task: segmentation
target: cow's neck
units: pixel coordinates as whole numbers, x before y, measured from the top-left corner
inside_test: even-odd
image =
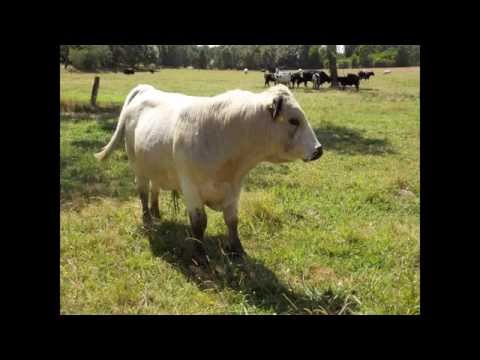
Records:
[[[270,114],[265,111],[265,118],[259,117],[258,113],[251,117],[244,118],[240,121],[245,121],[245,126],[238,132],[238,136],[235,140],[237,148],[237,152],[234,156],[234,161],[236,165],[235,174],[235,178],[241,181],[242,178],[248,174],[248,172],[262,162],[267,161],[276,152],[275,148],[272,144],[270,133],[271,127],[268,121],[274,121],[268,118]],[[265,107],[265,100],[262,98],[257,106],[261,107]]]
[[[236,178],[240,180],[244,177],[253,169],[261,163],[268,161],[272,154],[269,148],[266,146],[261,147],[257,146],[258,147],[251,147],[247,153],[246,151],[246,156],[242,157],[241,161],[238,162],[238,166],[236,170]],[[264,145],[269,145],[266,141]]]

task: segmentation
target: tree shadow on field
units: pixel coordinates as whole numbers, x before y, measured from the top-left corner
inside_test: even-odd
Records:
[[[316,135],[318,139],[323,146],[325,151],[334,151],[339,153],[352,155],[356,154],[377,155],[383,155],[396,153],[389,140],[385,138],[369,138],[363,136],[364,130],[360,130],[326,123],[321,127],[314,129]]]
[[[268,311],[272,311],[278,314],[351,314],[358,304],[349,301],[349,295],[336,293],[330,290],[323,292],[308,290],[302,294],[291,290],[269,269],[259,261],[247,255],[244,259],[236,262],[231,260],[223,253],[222,245],[228,240],[223,236],[205,236],[204,245],[209,258],[209,264],[196,266],[190,256],[194,240],[190,239],[190,226],[170,221],[162,221],[154,224],[149,230],[143,228],[139,230],[148,236],[152,253],[168,262],[202,290],[211,289],[220,290],[228,288],[243,294],[250,305]]]
[[[106,162],[102,163],[95,159],[93,155],[102,149],[107,143],[116,126],[116,122],[98,121],[98,126],[101,130],[100,135],[96,127],[87,128],[83,133],[74,135],[72,139],[63,142],[61,151],[60,162],[61,203],[68,203],[79,209],[91,199],[101,197],[113,197],[121,199],[127,199],[136,193],[133,174],[129,167],[127,155],[123,149],[114,152]]]
[[[119,112],[98,113],[80,112],[76,112],[74,113],[62,113],[60,117],[60,121],[71,121],[75,122],[82,121],[88,121],[95,120],[99,121],[99,124],[104,123],[108,123],[104,120],[117,119],[119,115]],[[116,121],[115,124],[116,126]]]
[[[94,153],[99,151],[105,145],[104,141],[97,140],[93,140],[81,139],[79,140],[75,140],[71,142],[72,145],[76,147],[80,148],[86,152],[93,154]]]

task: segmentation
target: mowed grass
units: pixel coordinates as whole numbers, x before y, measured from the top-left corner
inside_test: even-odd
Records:
[[[149,232],[142,229],[140,205],[124,149],[118,149],[106,163],[99,163],[92,155],[110,140],[117,121],[116,117],[94,119],[83,117],[61,116],[61,257],[61,314],[419,314],[419,265],[419,209],[420,205],[419,164],[419,68],[404,68],[385,76],[379,68],[375,77],[361,83],[360,91],[313,90],[302,87],[293,91],[325,148],[324,156],[314,163],[261,164],[248,175],[241,198],[239,233],[249,257],[243,265],[230,264],[221,254],[221,244],[227,237],[222,214],[208,210],[206,245],[212,261],[209,269],[196,268],[181,256],[190,231],[184,205],[180,201],[180,212],[174,213],[170,195],[163,191],[160,201],[162,220]],[[257,72],[182,70],[163,70],[155,74],[141,73],[130,76],[119,73],[100,74],[99,103],[120,107],[129,90],[139,83],[150,84],[163,90],[195,95],[213,95],[235,88],[256,91],[263,90],[263,73]],[[94,74],[71,74],[61,71],[61,103],[83,104],[88,102]]]

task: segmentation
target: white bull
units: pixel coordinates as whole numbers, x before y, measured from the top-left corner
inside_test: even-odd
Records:
[[[100,160],[105,159],[124,137],[129,161],[135,174],[136,184],[142,204],[143,220],[147,226],[151,223],[151,216],[159,217],[158,200],[159,189],[177,191],[183,194],[192,227],[193,236],[197,239],[194,257],[203,262],[205,254],[201,243],[207,222],[204,206],[223,212],[229,235],[228,249],[235,255],[243,255],[244,251],[239,239],[237,230],[238,218],[238,206],[242,180],[249,170],[264,161],[276,163],[292,161],[296,159],[310,161],[320,158],[322,149],[303,111],[288,88],[282,85],[275,86],[261,93],[234,90],[212,97],[196,97],[160,91],[149,85],[139,85],[129,93],[122,109],[116,129],[109,143],[95,157]],[[151,197],[150,210],[148,206],[149,187]]]

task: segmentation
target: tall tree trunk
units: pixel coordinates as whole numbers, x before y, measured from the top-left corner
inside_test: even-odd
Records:
[[[336,45],[327,45],[327,52],[331,77],[331,87],[333,87],[337,88],[338,86],[337,74],[336,55]]]

